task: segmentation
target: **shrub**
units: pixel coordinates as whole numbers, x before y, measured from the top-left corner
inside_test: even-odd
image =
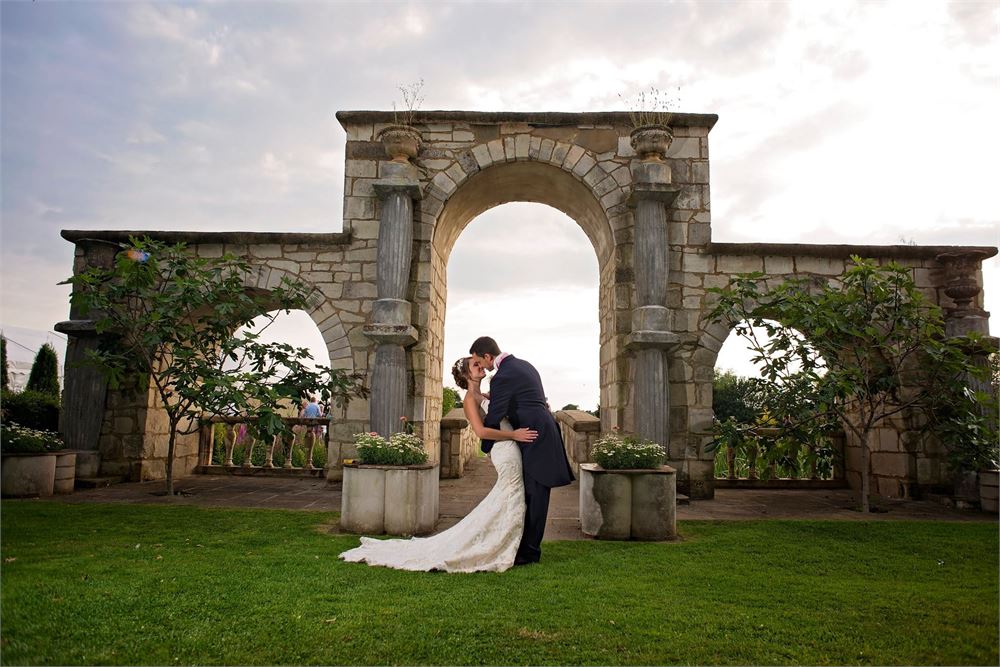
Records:
[[[641,440],[632,436],[622,436],[617,431],[610,434],[603,435],[595,444],[591,453],[592,459],[602,467],[609,470],[622,469],[654,469],[662,465],[666,455],[664,448],[660,445],[647,440]]]
[[[27,428],[15,423],[0,424],[0,449],[5,453],[22,453],[58,451],[65,447],[60,435],[56,432]]]
[[[58,396],[34,391],[14,392],[5,391],[2,395],[2,413],[4,422],[14,422],[26,428],[49,431],[58,431],[59,425],[60,400]]]
[[[461,402],[458,392],[454,389],[449,387],[443,387],[442,406],[442,416],[446,416],[452,409]]]
[[[9,369],[7,355],[6,337],[0,336],[0,374],[0,390],[5,392],[8,390],[9,382]]]
[[[363,464],[376,465],[413,465],[427,463],[427,454],[423,447],[423,442],[418,436],[408,433],[395,433],[387,440],[375,432],[355,434],[355,440],[359,457]]]
[[[58,367],[58,360],[55,349],[48,343],[44,343],[38,351],[33,362],[26,387],[26,391],[34,391],[58,396],[59,392]]]

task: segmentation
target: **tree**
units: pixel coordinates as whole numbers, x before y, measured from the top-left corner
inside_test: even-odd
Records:
[[[793,278],[767,290],[762,272],[735,276],[727,288],[711,290],[719,296],[711,318],[735,326],[736,334],[746,339],[762,372],[762,395],[765,408],[782,431],[810,439],[836,421],[849,430],[861,444],[861,505],[864,512],[870,511],[870,460],[873,430],[895,416],[922,416],[926,433],[952,445],[962,439],[977,452],[993,451],[996,429],[985,416],[997,411],[983,408],[993,400],[989,395],[967,390],[970,378],[982,378],[985,369],[975,363],[971,353],[981,350],[984,343],[976,337],[946,338],[941,308],[927,302],[905,267],[892,263],[880,267],[873,261],[852,257],[853,264],[837,281],[821,282]],[[769,339],[761,341],[754,328],[766,330]]]
[[[264,441],[291,433],[278,411],[285,405],[296,405],[302,396],[319,394],[325,402],[343,406],[353,397],[367,395],[359,376],[322,366],[312,369],[308,350],[283,343],[262,343],[261,334],[280,312],[307,307],[308,288],[301,282],[283,278],[278,286],[266,292],[245,287],[252,269],[246,259],[228,253],[218,258],[198,258],[182,244],[169,245],[146,238],[131,238],[110,269],[91,268],[67,280],[73,285],[72,302],[86,312],[99,314],[95,322],[102,343],[89,354],[89,361],[105,371],[111,388],[153,389],[167,414],[170,426],[166,472],[167,494],[173,495],[173,465],[177,435],[195,432],[200,416],[248,414],[250,433]],[[267,312],[264,325],[258,329],[253,320]]]
[[[724,422],[731,418],[739,423],[750,424],[756,424],[762,415],[762,407],[758,387],[759,382],[755,379],[737,375],[729,370],[721,372],[715,368],[713,383],[713,409],[716,420]]]
[[[579,405],[570,403],[565,405],[561,408],[562,411],[577,410],[579,410]]]
[[[60,390],[58,376],[58,360],[56,352],[52,345],[44,343],[36,354],[25,389],[58,396]]]
[[[449,387],[443,387],[442,394],[442,416],[446,416],[452,409],[461,402],[459,395],[456,389]]]
[[[7,342],[5,337],[0,336],[0,390],[7,391],[9,387],[9,369],[7,355]]]

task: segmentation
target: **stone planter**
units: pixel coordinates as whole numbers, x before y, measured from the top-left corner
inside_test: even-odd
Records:
[[[393,466],[354,464],[345,464],[343,471],[342,507],[340,525],[347,532],[369,534],[417,535],[432,532],[437,521],[439,508],[439,468],[435,465]]]
[[[6,497],[49,496],[53,494],[57,458],[55,452],[44,452],[42,453],[11,453],[2,455],[2,472],[0,484],[0,494]]]
[[[652,160],[659,161],[663,159],[673,140],[672,130],[666,125],[649,125],[636,128],[630,133],[630,144],[642,160]]]
[[[984,511],[996,514],[998,511],[998,492],[1000,492],[1000,470],[981,470],[979,476],[979,488],[981,508]]]
[[[582,533],[600,539],[623,540],[666,540],[676,537],[676,470],[669,466],[661,466],[657,469],[607,470],[594,463],[580,464],[580,516]]]
[[[384,128],[379,132],[377,137],[383,144],[387,155],[395,162],[406,162],[417,156],[421,140],[420,132],[410,126],[404,125],[391,125]]]
[[[73,492],[75,484],[77,451],[67,450],[56,452],[56,463],[53,488],[54,494],[69,494]]]

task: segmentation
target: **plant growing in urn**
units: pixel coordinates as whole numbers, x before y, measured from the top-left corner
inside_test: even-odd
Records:
[[[673,134],[670,124],[673,114],[672,109],[680,104],[679,86],[672,92],[652,87],[647,91],[640,92],[634,100],[627,101],[630,120],[634,129],[630,134],[630,144],[643,161],[662,161],[673,140]]]
[[[602,436],[593,447],[591,455],[596,463],[585,463],[580,465],[580,516],[582,533],[601,539],[623,539],[664,540],[676,536],[676,470],[663,464],[666,452],[660,444],[621,434],[615,429],[612,433]]]
[[[417,155],[421,141],[420,133],[412,126],[413,116],[423,101],[422,90],[424,82],[422,78],[418,82],[405,86],[398,86],[403,99],[404,110],[398,111],[393,101],[393,124],[386,127],[379,131],[377,139],[382,142],[387,155],[395,162],[407,162]]]

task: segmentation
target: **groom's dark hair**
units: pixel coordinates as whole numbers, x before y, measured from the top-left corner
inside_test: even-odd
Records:
[[[469,350],[470,354],[474,354],[479,356],[483,356],[488,353],[494,357],[498,356],[501,352],[499,347],[494,339],[486,335],[475,340]]]

